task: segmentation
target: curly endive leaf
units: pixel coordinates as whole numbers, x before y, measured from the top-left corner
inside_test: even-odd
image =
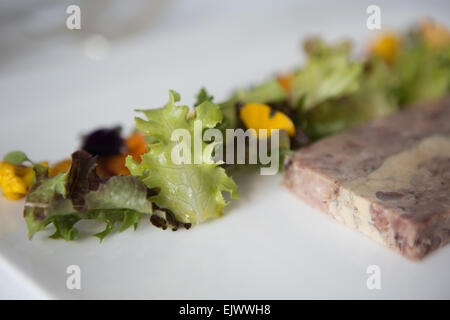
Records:
[[[188,117],[189,108],[185,106],[176,106],[175,102],[179,101],[179,96],[175,91],[170,91],[169,95],[170,101],[163,107],[158,109],[144,110],[138,110],[146,116],[147,120],[136,118],[136,127],[155,142],[148,145],[148,152],[142,156],[142,162],[138,163],[130,157],[127,158],[126,164],[132,175],[138,176],[148,188],[158,188],[160,193],[150,198],[161,208],[168,209],[175,215],[176,219],[184,223],[200,223],[210,218],[221,216],[226,203],[221,192],[227,191],[234,199],[238,197],[235,183],[218,164],[213,162],[211,154],[207,154],[200,158],[196,165],[194,161],[179,164],[173,161],[172,152],[179,142],[171,140],[172,132],[176,129],[184,129],[188,131],[192,141],[191,146],[191,157],[199,156],[194,153],[194,124],[195,120],[201,120],[201,129],[214,128],[222,119],[222,114],[219,107],[210,101],[205,101],[195,108],[195,117]],[[202,150],[213,145],[202,141]]]

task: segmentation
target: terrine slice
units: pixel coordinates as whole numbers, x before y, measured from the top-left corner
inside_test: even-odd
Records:
[[[410,259],[417,260],[450,241],[450,96],[441,100],[415,106],[337,135],[326,138],[293,154],[285,163],[284,178],[283,185],[309,204],[394,250]]]

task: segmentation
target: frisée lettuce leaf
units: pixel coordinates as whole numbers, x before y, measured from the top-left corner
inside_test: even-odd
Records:
[[[184,223],[196,224],[221,215],[226,204],[221,192],[228,192],[232,198],[238,198],[237,187],[233,180],[226,174],[225,170],[212,160],[212,153],[214,145],[220,142],[209,142],[201,141],[203,153],[196,162],[192,158],[200,155],[194,153],[194,121],[201,120],[201,136],[204,129],[216,127],[222,120],[222,113],[219,107],[207,99],[195,108],[195,116],[188,117],[189,108],[185,106],[178,106],[174,104],[180,100],[179,94],[173,91],[169,91],[169,101],[163,108],[146,110],[137,110],[145,115],[147,120],[136,118],[136,127],[155,142],[148,145],[148,153],[142,155],[142,162],[137,162],[131,157],[126,158],[126,165],[132,174],[142,180],[148,188],[159,190],[158,194],[150,198],[158,207],[170,210],[178,220]],[[185,129],[193,141],[190,144],[192,160],[180,164],[172,158],[172,153],[180,141],[174,141],[171,136],[175,129]]]

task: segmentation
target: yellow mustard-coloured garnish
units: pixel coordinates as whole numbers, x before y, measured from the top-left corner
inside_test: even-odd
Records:
[[[425,42],[430,48],[437,49],[442,48],[450,44],[450,32],[445,25],[431,20],[427,20],[422,23],[420,30],[423,38]]]
[[[17,200],[25,196],[34,183],[35,174],[33,168],[28,166],[20,165],[15,166],[7,162],[3,161],[4,162],[0,162],[0,188],[4,196],[8,199],[13,200]],[[39,163],[44,166],[48,166],[47,162]]]
[[[276,111],[271,115],[271,109],[268,105],[256,103],[250,103],[243,106],[240,111],[240,117],[247,129],[255,129],[258,137],[262,136],[259,131],[259,129],[267,129],[267,135],[270,136],[273,129],[285,130],[291,137],[295,135],[295,127],[291,119],[282,112]]]
[[[6,198],[12,200],[16,200],[21,198],[26,195],[27,191],[32,185],[34,176],[34,172],[32,168],[23,166],[18,166],[16,167],[6,162],[0,162],[0,188]]]
[[[373,40],[370,46],[370,52],[375,55],[382,57],[387,63],[392,63],[396,56],[401,46],[401,40],[396,34],[392,33],[386,33]]]

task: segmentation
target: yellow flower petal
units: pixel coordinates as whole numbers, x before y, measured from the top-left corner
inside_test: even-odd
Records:
[[[286,130],[289,136],[295,136],[295,127],[291,119],[282,112],[276,111],[271,115],[271,109],[268,105],[256,103],[249,103],[242,107],[240,111],[240,117],[247,129],[255,129],[258,137],[262,136],[259,131],[259,129],[266,129],[269,137],[273,129]]]
[[[382,57],[387,63],[392,63],[396,56],[401,46],[401,42],[399,37],[393,33],[385,33],[373,41],[371,44],[370,50],[372,54]]]

